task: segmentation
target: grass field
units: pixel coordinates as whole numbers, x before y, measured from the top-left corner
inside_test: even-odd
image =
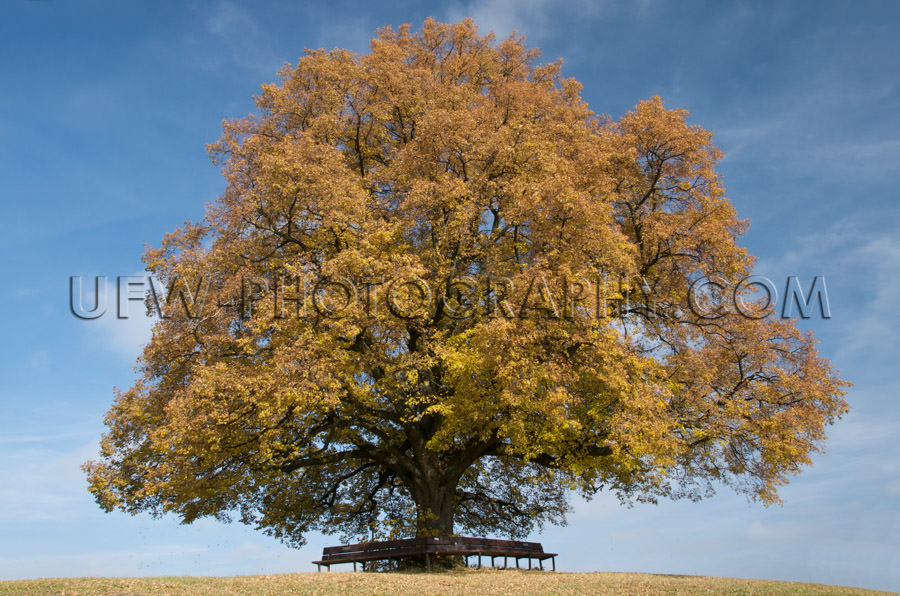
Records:
[[[44,579],[0,582],[0,594],[118,595],[122,594],[173,595],[194,595],[257,594],[261,595],[402,594],[478,595],[487,594],[574,594],[645,595],[649,594],[682,595],[804,595],[808,594],[825,595],[886,594],[881,592],[853,588],[799,583],[707,577],[621,573],[573,573],[506,570],[460,570],[441,573],[313,573],[228,577],[88,578]]]

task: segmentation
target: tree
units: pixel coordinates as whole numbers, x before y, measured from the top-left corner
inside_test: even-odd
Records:
[[[139,380],[118,396],[108,415],[99,460],[85,464],[92,492],[103,509],[175,514],[186,523],[203,516],[239,519],[298,546],[311,529],[357,538],[497,533],[520,537],[544,523],[564,523],[568,494],[613,490],[624,502],[706,496],[723,483],[767,504],[778,502],[777,490],[821,449],[825,428],[845,412],[844,382],[792,322],[776,318],[739,283],[752,272],[753,258],[737,243],[747,224],[738,218],[714,169],[720,157],[709,132],[686,122],[687,111],[666,109],[658,97],[642,102],[618,121],[594,115],[580,97],[580,83],[561,76],[561,61],[540,65],[522,38],[481,36],[470,20],[448,25],[428,19],[418,34],[407,27],[379,29],[368,54],[311,49],[256,98],[258,114],[225,123],[223,137],[209,148],[228,183],[201,223],[187,223],[145,254],[146,267],[168,288],[166,307],[139,362]],[[750,318],[721,299],[736,286],[735,297],[758,311]]]

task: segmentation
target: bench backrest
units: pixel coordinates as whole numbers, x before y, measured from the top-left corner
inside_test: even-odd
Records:
[[[322,556],[356,553],[370,553],[394,549],[415,547],[461,545],[474,548],[518,550],[542,554],[543,550],[541,543],[509,540],[463,537],[448,537],[444,538],[415,538],[386,541],[377,541],[330,547],[324,547]]]

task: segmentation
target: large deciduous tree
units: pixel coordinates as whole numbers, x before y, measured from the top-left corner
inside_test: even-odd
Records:
[[[146,267],[168,288],[168,301],[141,358],[135,386],[119,394],[109,413],[99,461],[85,463],[91,490],[103,509],[175,514],[186,523],[203,516],[238,518],[298,546],[310,530],[361,537],[498,533],[519,538],[543,523],[563,523],[570,491],[612,490],[626,501],[705,496],[724,483],[767,504],[778,501],[776,490],[821,448],[825,427],[846,411],[842,379],[814,349],[814,340],[738,291],[737,298],[759,310],[752,318],[716,299],[751,273],[753,258],[737,243],[747,224],[736,216],[715,169],[720,154],[704,129],[687,123],[685,110],[667,110],[659,98],[643,101],[619,120],[594,115],[581,98],[579,82],[561,77],[559,61],[541,65],[521,38],[480,36],[471,20],[449,25],[427,20],[421,30],[381,28],[364,56],[343,50],[309,50],[257,96],[258,114],[225,123],[223,137],[210,148],[228,183],[203,220],[178,229],[145,254]],[[718,281],[691,295],[692,284],[705,278]]]

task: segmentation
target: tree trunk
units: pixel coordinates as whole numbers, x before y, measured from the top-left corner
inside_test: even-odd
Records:
[[[419,484],[413,492],[413,497],[416,503],[416,537],[445,537],[453,534],[456,499],[455,501],[456,486]]]
[[[419,482],[412,492],[416,505],[416,538],[447,537],[453,535],[454,525],[454,516],[456,508],[456,484],[450,485],[437,483],[429,484]],[[433,554],[429,557],[411,557],[404,562],[412,567],[439,568],[449,569],[462,566],[465,562],[460,555],[442,554]]]

